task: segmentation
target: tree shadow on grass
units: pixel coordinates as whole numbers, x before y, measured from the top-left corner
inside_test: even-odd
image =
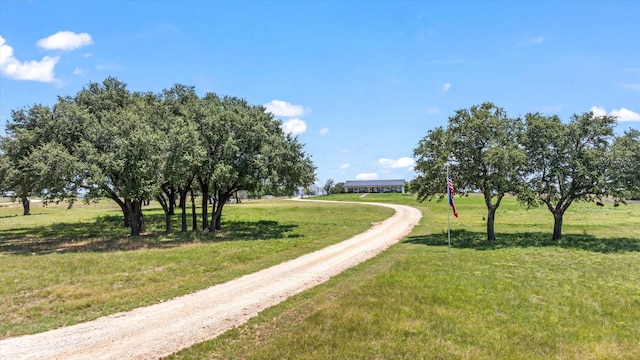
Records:
[[[52,253],[129,251],[147,248],[172,248],[192,243],[221,241],[264,240],[301,237],[292,232],[297,225],[282,225],[275,221],[267,221],[223,222],[221,230],[215,233],[195,232],[180,233],[179,216],[175,216],[173,225],[174,233],[169,235],[164,233],[164,214],[145,215],[145,222],[149,233],[135,238],[129,237],[129,228],[123,226],[123,219],[121,215],[104,215],[91,222],[59,223],[38,227],[8,229],[0,233],[0,253],[27,255],[38,255]]]
[[[302,236],[292,232],[298,226],[291,224],[283,225],[276,221],[264,220],[258,221],[231,221],[222,223],[222,231],[216,234],[216,241],[258,240],[267,240],[283,238],[298,238]]]
[[[640,239],[624,238],[600,238],[585,234],[563,234],[560,241],[552,240],[550,233],[532,232],[507,234],[497,235],[496,241],[487,241],[485,232],[472,232],[464,230],[451,230],[451,247],[456,248],[463,248],[479,250],[491,250],[509,248],[544,247],[552,246],[570,249],[577,249],[602,253],[640,252]],[[403,241],[404,243],[421,244],[431,246],[448,246],[447,232],[439,234],[412,236]]]

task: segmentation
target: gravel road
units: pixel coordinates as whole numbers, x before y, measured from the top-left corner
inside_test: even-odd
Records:
[[[337,244],[240,278],[158,304],[111,315],[88,322],[36,334],[5,339],[0,341],[0,359],[157,359],[212,338],[243,323],[263,310],[279,303],[290,297],[324,282],[343,271],[375,256],[408,234],[421,217],[420,211],[409,206],[375,203],[358,203],[389,207],[395,209],[395,215],[382,222],[376,223],[367,231]]]

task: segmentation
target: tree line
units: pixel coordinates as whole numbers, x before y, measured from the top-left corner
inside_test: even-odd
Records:
[[[632,129],[619,136],[615,136],[614,129],[616,118],[611,116],[598,116],[591,112],[573,115],[566,124],[556,115],[543,115],[539,113],[528,113],[522,118],[510,118],[504,109],[488,102],[465,109],[457,110],[448,120],[448,125],[430,130],[414,150],[417,176],[411,183],[411,189],[421,201],[444,197],[446,193],[444,178],[445,167],[449,167],[452,180],[456,188],[465,191],[478,191],[483,195],[487,210],[487,240],[496,240],[494,223],[497,209],[505,195],[513,193],[522,204],[529,206],[545,206],[554,216],[553,240],[560,240],[562,233],[563,215],[573,202],[580,201],[592,201],[610,197],[620,201],[640,194],[640,131]]]
[[[70,207],[81,193],[87,201],[106,197],[117,203],[122,210],[125,226],[130,227],[132,237],[145,231],[142,203],[151,199],[157,200],[164,210],[167,234],[172,232],[171,218],[178,206],[181,211],[181,232],[188,232],[187,206],[191,203],[191,230],[215,231],[220,229],[223,206],[240,190],[252,192],[271,189],[292,194],[295,187],[312,183],[315,179],[315,166],[297,138],[282,131],[280,121],[260,105],[249,104],[246,100],[231,96],[220,96],[210,92],[198,97],[194,87],[177,84],[159,93],[129,91],[124,83],[111,76],[100,83],[90,83],[74,96],[59,97],[53,107],[37,104],[12,111],[11,117],[6,126],[6,135],[0,138],[0,189],[11,189],[22,203],[24,215],[29,215],[29,196],[39,196],[46,202],[69,201]],[[201,223],[197,224],[195,194],[200,195]]]

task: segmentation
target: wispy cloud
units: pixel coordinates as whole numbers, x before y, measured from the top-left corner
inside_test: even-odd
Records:
[[[94,42],[88,33],[79,33],[79,34],[68,31],[61,31],[48,37],[42,39],[37,42],[37,46],[49,50],[72,50],[90,45]]]
[[[328,134],[329,133],[329,129],[327,128],[322,128],[319,132],[319,134],[323,136]]]
[[[538,45],[544,43],[544,37],[540,36],[536,37],[532,37],[522,40],[517,43],[520,45]]]
[[[114,72],[118,72],[123,70],[123,66],[113,63],[103,63],[105,64],[100,64],[96,65],[95,69],[101,71]]]
[[[451,83],[446,82],[442,84],[442,90],[443,92],[447,92],[449,91],[451,87]]]
[[[359,180],[377,180],[378,178],[378,174],[376,173],[361,173],[357,175],[356,174],[356,179]]]
[[[415,166],[415,162],[412,158],[408,157],[403,157],[396,160],[392,159],[382,158],[379,159],[378,162],[383,168],[411,168]]]
[[[19,61],[13,54],[13,48],[7,44],[4,38],[0,35],[0,73],[9,78],[17,80],[25,80],[45,82],[52,82],[55,80],[54,69],[60,58],[58,55],[53,57],[47,56],[43,57],[40,61],[30,60],[32,61]]]
[[[440,113],[440,109],[439,109],[436,107],[428,107],[425,109],[425,113],[432,115],[436,115]]]
[[[624,84],[619,84],[620,87],[627,89],[633,90],[640,91],[640,83],[626,83]]]
[[[285,101],[275,99],[264,105],[267,111],[271,113],[276,116],[293,117],[299,117],[311,111],[307,108],[301,105],[295,105]]]
[[[307,126],[306,122],[298,118],[293,118],[284,122],[281,126],[284,132],[288,134],[297,135],[301,134],[305,132],[307,128]]]
[[[344,170],[350,167],[350,164],[349,163],[345,163],[341,165],[340,164],[340,169],[343,170]]]
[[[619,109],[614,109],[609,112],[609,115],[617,118],[618,121],[623,122],[633,122],[640,121],[640,114],[623,107]],[[603,116],[608,114],[605,108],[596,106],[592,106],[590,110],[597,116]]]

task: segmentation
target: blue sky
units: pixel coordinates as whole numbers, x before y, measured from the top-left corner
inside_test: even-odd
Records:
[[[254,104],[263,104],[285,123],[285,129],[298,135],[316,165],[319,186],[331,178],[337,182],[358,179],[413,179],[411,152],[428,130],[445,124],[455,110],[490,101],[504,108],[513,117],[534,111],[557,115],[567,121],[572,114],[591,111],[619,116],[618,133],[630,128],[640,129],[640,2],[634,1],[510,1],[506,2],[422,1],[36,1],[2,0],[0,6],[0,134],[12,110],[37,103],[52,105],[58,96],[73,95],[87,84],[113,76],[128,84],[130,91],[160,91],[177,83],[195,86],[201,95],[207,92],[241,97]]]

